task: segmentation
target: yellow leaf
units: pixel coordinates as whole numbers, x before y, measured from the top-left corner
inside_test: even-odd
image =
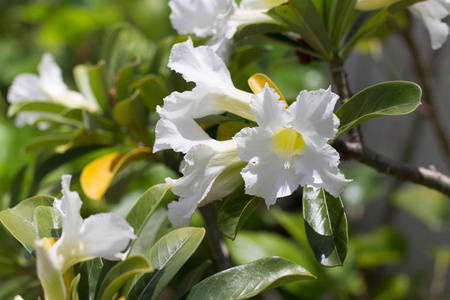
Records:
[[[248,83],[250,87],[254,94],[258,93],[262,91],[266,83],[268,83],[269,87],[273,89],[277,92],[280,97],[280,101],[282,100],[286,102],[286,101],[282,94],[278,88],[266,75],[261,73],[257,73],[252,76],[248,79]]]
[[[129,152],[115,152],[108,154],[93,161],[84,167],[80,179],[81,185],[84,192],[90,199],[98,200],[102,197],[108,188],[112,180],[117,173],[127,165],[132,162],[138,160],[148,158],[152,155],[152,150],[147,147],[134,149]]]

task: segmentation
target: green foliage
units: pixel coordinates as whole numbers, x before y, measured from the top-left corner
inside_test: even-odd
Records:
[[[298,265],[287,259],[280,257],[266,257],[241,266],[234,267],[224,271],[214,274],[193,287],[183,299],[246,299],[255,296],[265,290],[271,289],[291,282],[302,280],[314,279],[315,277]]]
[[[361,123],[375,117],[385,115],[401,115],[409,113],[413,111],[420,105],[421,95],[421,88],[416,84],[411,82],[397,81],[380,83],[367,88],[358,93],[351,98],[335,112],[340,120],[340,126],[336,137],[338,137],[347,131]]]
[[[303,188],[303,215],[305,223],[305,228],[307,237],[316,258],[321,264],[328,267],[342,266],[347,254],[348,232],[348,227],[347,220],[342,202],[340,198],[335,198],[322,189],[316,190],[310,187]]]

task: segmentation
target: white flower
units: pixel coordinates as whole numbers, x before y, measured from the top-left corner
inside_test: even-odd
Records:
[[[203,144],[196,145],[189,150],[184,158],[184,165],[182,168],[183,177],[176,180],[167,177],[166,182],[175,186],[171,190],[181,198],[177,201],[170,202],[168,206],[168,217],[172,224],[178,227],[189,226],[192,215],[197,207],[205,205],[211,202],[222,198],[228,195],[237,187],[242,180],[239,174],[245,163],[240,160],[236,151],[236,143],[231,140],[218,142],[214,146]]]
[[[225,45],[233,37],[239,26],[255,23],[268,22],[274,22],[266,13],[271,8],[287,1],[285,0],[242,0],[238,8],[234,0],[172,0],[168,3],[172,11],[170,15],[170,19],[173,27],[177,30],[179,34],[194,34],[200,37],[205,37],[212,36],[207,45],[213,46],[215,52],[227,53]]]
[[[118,215],[111,213],[102,213],[90,216],[84,220],[80,215],[80,210],[82,202],[77,192],[73,192],[69,190],[71,175],[62,175],[62,191],[63,195],[61,199],[55,199],[53,207],[61,216],[62,222],[62,235],[50,249],[47,249],[42,239],[36,242],[37,262],[38,275],[45,289],[49,291],[55,289],[49,285],[61,279],[64,272],[77,263],[97,257],[102,257],[113,260],[123,260],[127,255],[120,252],[126,249],[131,239],[137,238],[133,232],[133,228],[129,225],[125,219]]]
[[[185,80],[196,83],[196,87],[191,91],[186,91],[182,93],[174,92],[164,99],[164,105],[163,112],[167,118],[172,119],[181,117],[198,118],[213,114],[220,114],[228,111],[248,119],[254,119],[249,108],[249,105],[252,94],[238,89],[234,87],[230,74],[224,62],[210,47],[206,46],[194,47],[191,38],[185,42],[174,45],[171,52],[168,66],[173,70],[182,74]]]
[[[242,129],[233,139],[237,142],[238,154],[242,160],[249,162],[241,173],[245,183],[246,193],[264,198],[268,206],[273,205],[277,198],[289,195],[301,185],[307,185],[317,188],[323,188],[337,198],[348,182],[338,169],[339,153],[326,142],[336,136],[339,119],[333,113],[333,109],[338,98],[330,89],[307,92],[302,90],[295,102],[286,109],[284,101],[278,101],[279,95],[266,84],[262,92],[254,95],[250,106],[259,127]]]
[[[52,55],[46,52],[42,57],[40,64],[38,66],[39,75],[26,73],[16,76],[8,92],[7,99],[10,104],[13,104],[26,101],[51,102],[63,105],[69,108],[82,108],[93,112],[98,111],[99,107],[97,103],[84,97],[83,95],[77,92],[69,90],[63,81],[62,76],[62,72],[58,65],[56,64]],[[42,115],[45,119],[45,114],[30,112],[23,112],[25,116],[19,117],[18,125],[27,124],[32,124]]]
[[[442,47],[442,46],[446,41],[449,34],[449,25],[442,21],[440,21],[450,14],[450,0],[430,0],[413,4],[409,9],[415,16],[421,19],[424,23],[429,33],[431,41],[432,49],[436,50]]]

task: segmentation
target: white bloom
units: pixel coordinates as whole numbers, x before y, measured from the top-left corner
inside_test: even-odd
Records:
[[[450,14],[450,0],[430,0],[413,4],[409,9],[412,13],[423,21],[429,33],[431,41],[432,49],[435,50],[441,48],[446,41],[449,34],[449,26],[445,22],[441,21]]]
[[[238,89],[234,87],[230,74],[224,62],[210,47],[206,46],[194,47],[191,38],[185,42],[174,45],[171,52],[168,66],[173,70],[182,74],[185,80],[196,83],[196,87],[191,91],[186,91],[182,93],[174,92],[164,99],[164,106],[163,110],[166,117],[172,119],[181,117],[198,118],[213,114],[220,114],[228,111],[248,119],[254,119],[249,108],[249,105],[252,94]]]
[[[36,241],[37,263],[38,275],[45,289],[50,291],[55,289],[47,285],[56,284],[55,280],[62,278],[62,274],[72,266],[77,263],[97,257],[102,257],[113,260],[123,260],[126,256],[122,251],[126,249],[131,239],[137,238],[133,232],[133,228],[129,225],[125,219],[118,215],[111,213],[102,213],[90,216],[84,220],[80,215],[80,210],[82,202],[77,192],[73,192],[69,190],[71,175],[62,175],[62,191],[63,195],[61,199],[55,199],[53,207],[61,216],[62,220],[62,235],[50,249],[47,249],[42,240]]]
[[[182,169],[183,177],[176,180],[167,177],[166,182],[175,186],[171,190],[181,198],[177,201],[171,202],[168,206],[168,217],[172,224],[179,227],[189,226],[192,215],[197,207],[205,205],[211,202],[222,198],[230,194],[239,184],[242,180],[239,173],[245,163],[240,160],[236,151],[236,143],[231,140],[218,142],[214,146],[203,144],[199,144],[191,148],[184,157],[184,165]]]
[[[84,97],[83,95],[77,92],[69,90],[63,81],[62,72],[58,65],[56,64],[52,55],[46,52],[42,57],[40,64],[38,66],[39,75],[26,73],[16,76],[8,92],[7,99],[9,103],[13,104],[26,101],[51,102],[63,105],[69,108],[79,108],[86,109],[93,112],[98,111],[99,107],[97,103]],[[18,125],[25,123],[30,124],[34,123],[40,116],[45,116],[45,114],[31,112],[27,114],[21,117]],[[25,121],[26,116],[30,117],[28,121]]]
[[[245,25],[253,23],[270,22],[274,21],[265,13],[271,8],[287,1],[285,0],[242,0],[239,8],[233,0],[172,0],[168,3],[172,11],[170,17],[173,27],[177,30],[179,34],[194,34],[200,37],[205,37],[212,36],[208,43],[212,46],[216,52],[227,52],[225,45],[233,37],[239,26]]]
[[[295,102],[286,109],[284,101],[278,101],[279,95],[266,84],[262,92],[254,95],[250,106],[259,127],[249,128],[244,128],[233,138],[237,143],[239,158],[250,163],[241,172],[246,188],[246,193],[264,198],[268,206],[273,205],[278,197],[288,196],[300,186],[308,185],[317,188],[323,188],[337,198],[348,182],[338,169],[339,153],[326,142],[336,136],[339,119],[332,113],[338,97],[328,89],[308,92],[302,91]]]

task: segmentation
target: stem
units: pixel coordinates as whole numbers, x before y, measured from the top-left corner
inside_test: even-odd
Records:
[[[217,224],[217,219],[215,211],[213,205],[206,205],[208,206],[200,207],[199,209],[204,219],[207,230],[207,235],[209,238],[212,250],[213,250],[213,259],[215,260],[216,264],[220,271],[233,267],[234,265],[231,259],[229,250],[225,242],[224,238],[222,234],[219,230]]]
[[[340,140],[336,140],[332,145],[341,155],[342,159],[349,158],[354,159],[373,168],[382,173],[384,173],[401,180],[412,182],[423,185],[441,192],[450,196],[450,177],[439,172],[432,166],[428,168],[420,167],[415,167],[405,164],[399,163],[391,159],[382,156],[372,151],[365,147],[360,143],[351,142],[347,142]]]
[[[344,105],[352,96],[347,79],[347,75],[344,70],[342,61],[337,54],[334,54],[333,60],[330,66],[330,69],[333,81],[337,88],[339,96],[341,97],[341,101]],[[363,143],[362,134],[360,128],[360,126],[356,126],[358,127],[353,128],[348,131],[349,137],[349,141],[353,142]]]

